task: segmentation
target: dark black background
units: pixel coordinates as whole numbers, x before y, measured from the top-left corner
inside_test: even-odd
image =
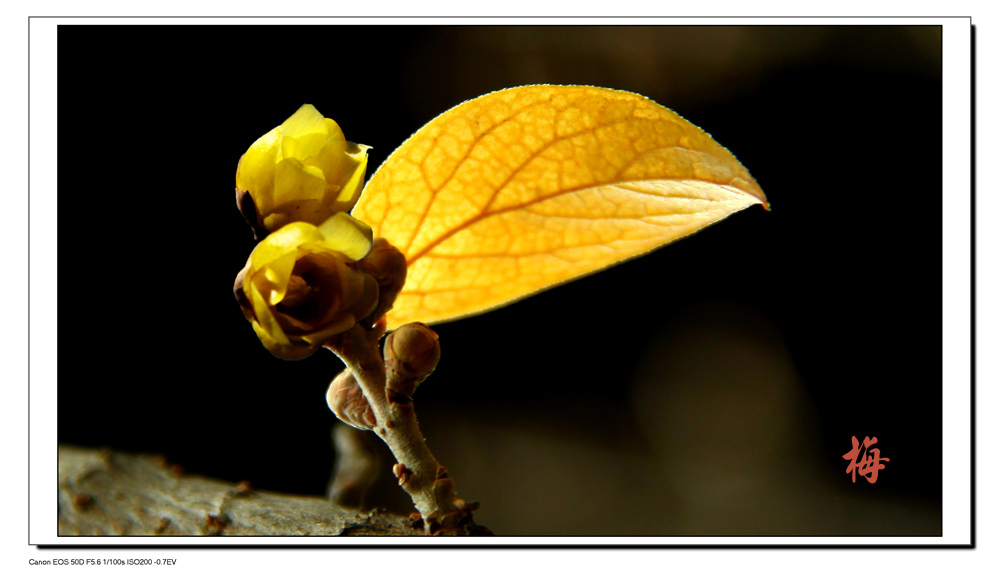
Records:
[[[417,409],[431,447],[452,472],[464,497],[484,502],[479,520],[504,534],[769,534],[939,534],[941,496],[942,298],[940,29],[936,27],[789,27],[59,26],[58,439],[64,443],[162,454],[188,471],[288,493],[323,494],[334,457],[324,390],[342,364],[325,350],[302,362],[280,361],[263,349],[233,298],[232,281],[254,244],[233,197],[236,162],[250,144],[307,102],[338,122],[349,140],[371,145],[369,176],[402,141],[436,115],[467,99],[507,87],[533,83],[588,84],[637,92],[679,112],[736,154],[768,194],[772,212],[755,207],[647,256],[491,313],[438,327],[443,349],[442,365],[417,395]],[[876,483],[851,482],[843,458],[853,437],[877,436],[887,462]],[[715,486],[695,501],[670,476],[697,483],[714,465],[737,465],[731,479],[765,481],[762,488],[722,500]],[[658,442],[648,386],[657,376],[700,375],[705,384],[683,388],[664,377],[669,406],[661,416],[689,429]],[[732,351],[762,343],[793,376],[778,394]],[[376,502],[405,512],[406,499],[386,474]],[[781,442],[760,456],[740,444],[772,428]],[[761,514],[740,505],[768,494],[779,498]],[[896,505],[874,516],[866,505]],[[788,501],[767,480],[787,485]],[[733,379],[718,390],[719,372]]]

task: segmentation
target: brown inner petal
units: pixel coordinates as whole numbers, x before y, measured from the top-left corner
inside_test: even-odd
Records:
[[[317,329],[330,321],[339,310],[341,298],[341,285],[338,278],[336,258],[328,254],[307,254],[298,260],[294,266],[285,297],[274,309],[284,316],[277,316],[284,330],[293,334],[304,333]]]

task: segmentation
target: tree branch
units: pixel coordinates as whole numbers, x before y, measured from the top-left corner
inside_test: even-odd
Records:
[[[375,512],[368,513],[339,507],[322,498],[293,496],[252,490],[247,483],[232,484],[182,473],[158,457],[59,446],[59,535],[266,535],[291,536],[308,535],[341,536],[378,535],[423,536],[423,528],[413,528],[407,518],[391,514]]]

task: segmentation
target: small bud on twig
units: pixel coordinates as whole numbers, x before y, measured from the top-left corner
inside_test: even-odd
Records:
[[[341,421],[361,430],[371,430],[375,427],[376,421],[375,416],[356,379],[350,371],[345,369],[331,382],[327,395],[327,401],[330,408]]]
[[[434,371],[440,359],[440,346],[437,334],[427,326],[421,323],[410,323],[400,327],[386,338],[383,353],[386,367],[387,387],[404,396],[412,397],[416,387]]]

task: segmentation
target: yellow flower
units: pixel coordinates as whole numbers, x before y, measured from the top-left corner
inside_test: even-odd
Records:
[[[366,170],[368,146],[347,142],[339,126],[331,119],[323,117],[312,105],[306,104],[284,122],[257,140],[240,159],[236,176],[237,204],[259,239],[289,223],[299,221],[318,225],[337,212],[349,212],[360,195]]]
[[[374,278],[356,269],[355,262],[365,256],[372,246],[372,231],[368,226],[344,213],[337,213],[318,226],[303,222],[291,223],[272,233],[256,246],[233,288],[245,315],[265,347],[275,355],[284,359],[299,359],[310,355],[334,335],[349,329],[375,309],[378,299],[378,286]]]

